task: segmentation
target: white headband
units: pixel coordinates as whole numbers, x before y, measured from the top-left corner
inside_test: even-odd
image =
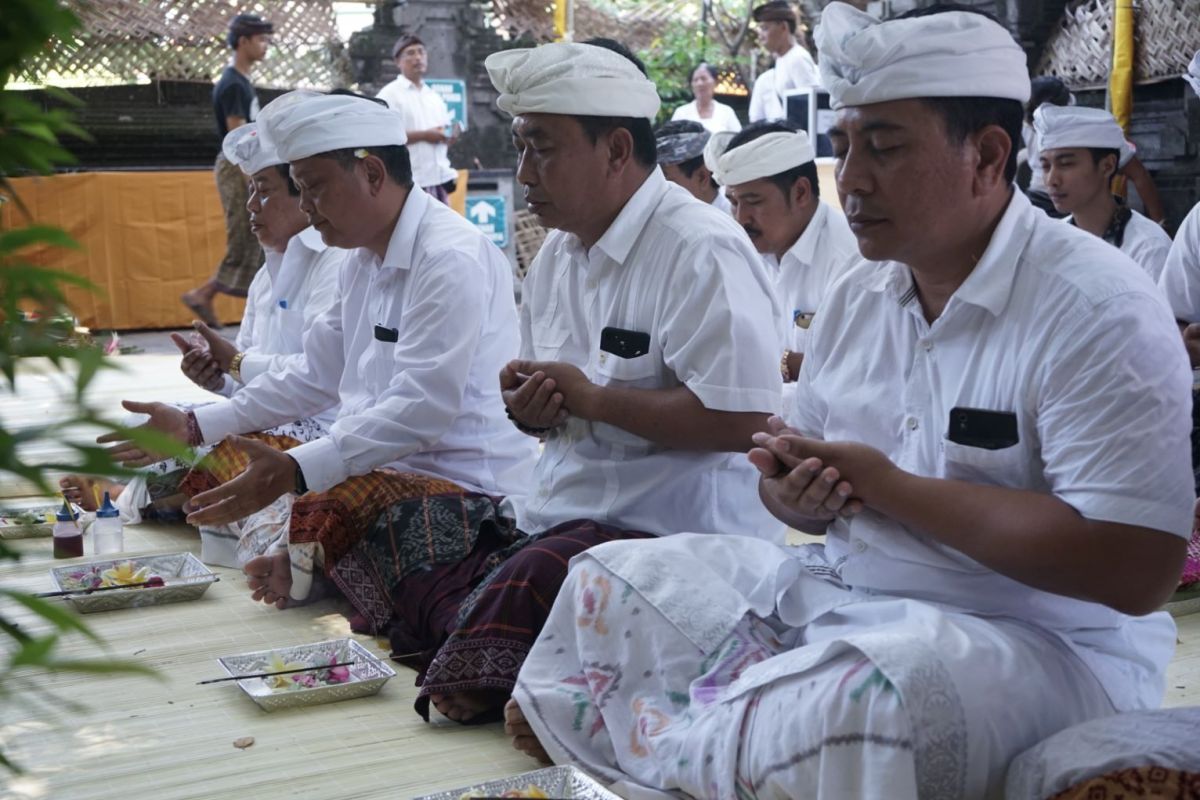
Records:
[[[1196,94],[1200,96],[1200,51],[1197,51],[1194,55],[1189,64],[1187,71],[1182,75],[1183,79],[1189,83]]]
[[[726,186],[734,186],[779,174],[814,160],[815,152],[805,131],[791,132],[771,132],[726,151],[719,158],[714,176],[719,183]]]
[[[822,85],[829,90],[833,109],[905,99],[944,97],[985,97],[1028,101],[1031,92],[1025,53],[1004,27],[977,13],[952,11],[905,19],[882,21],[843,2],[834,2],[825,8],[815,33]]]
[[[222,151],[226,159],[237,166],[249,177],[266,168],[287,163],[278,154],[275,148],[264,143],[259,133],[257,123],[251,122],[234,129],[225,136],[222,143]]]
[[[500,109],[514,116],[531,113],[624,117],[654,119],[661,103],[654,84],[626,57],[599,46],[576,43],[550,43],[534,48],[508,50],[488,55],[484,63],[493,84],[500,94],[496,104]]]
[[[315,155],[341,149],[405,145],[407,140],[403,118],[401,114],[369,99],[347,95],[326,95],[300,90],[281,96],[264,107],[257,120],[261,136],[266,145],[275,147],[280,158],[288,163]]]
[[[1041,152],[1064,148],[1092,148],[1117,150],[1119,154],[1119,166],[1124,166],[1134,154],[1134,148],[1126,139],[1123,131],[1111,113],[1101,109],[1078,106],[1067,107],[1044,104],[1036,109],[1033,122],[1037,137],[1037,146]]]
[[[720,158],[725,152],[729,143],[737,133],[727,131],[721,131],[711,135],[703,151],[704,165],[715,177],[718,170],[718,163]]]

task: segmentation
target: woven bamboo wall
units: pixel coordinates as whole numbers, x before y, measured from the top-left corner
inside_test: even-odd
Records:
[[[20,80],[35,84],[50,83],[62,86],[113,85],[144,83],[151,79],[214,81],[231,57],[225,38],[229,20],[238,12],[258,13],[275,25],[274,43],[266,60],[256,67],[255,82],[258,86],[330,88],[345,85],[349,65],[336,29],[332,0],[290,0],[284,3],[251,2],[233,3],[226,0],[67,0],[83,24],[79,37],[71,43],[56,43],[31,62]]]
[[[697,4],[692,0],[650,0],[637,4],[636,8],[616,13],[581,0],[574,5],[574,29],[576,42],[593,37],[606,37],[619,40],[635,51],[649,45],[662,31],[671,20],[679,18],[685,7],[694,8]],[[493,0],[490,14],[496,25],[514,39],[527,35],[538,41],[551,41],[555,38],[553,15],[547,0]]]
[[[1085,0],[1066,9],[1060,24],[1047,43],[1036,73],[1057,76],[1073,88],[1099,87],[1107,83],[1111,60],[1112,38],[1111,30],[1112,0]],[[1192,56],[1200,47],[1200,0],[1142,0],[1135,5],[1136,37],[1135,82],[1146,83],[1176,77],[1185,71]]]

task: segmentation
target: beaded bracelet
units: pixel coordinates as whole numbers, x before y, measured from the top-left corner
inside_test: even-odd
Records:
[[[505,409],[506,415],[518,430],[529,435],[535,436],[540,438],[546,435],[552,428],[539,428],[528,426],[524,424],[515,418],[510,409],[506,405]]]

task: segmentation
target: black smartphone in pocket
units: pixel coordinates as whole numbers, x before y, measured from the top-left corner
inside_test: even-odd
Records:
[[[600,350],[622,358],[630,359],[649,353],[650,349],[650,333],[610,327],[606,327],[601,331]]]
[[[992,450],[998,450],[1016,445],[1019,441],[1017,418],[1014,413],[961,407],[954,407],[949,414],[949,426],[947,437],[950,441],[962,445]]]

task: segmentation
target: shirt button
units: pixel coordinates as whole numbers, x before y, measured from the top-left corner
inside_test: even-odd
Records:
[[[906,419],[906,426],[910,431],[914,431],[918,430],[919,426],[919,422],[916,417],[910,416]]]
[[[927,352],[932,350],[933,346],[932,342],[928,340],[920,340],[920,346],[923,350]]]
[[[860,539],[853,541],[853,547],[856,552],[861,553],[865,552],[867,550],[868,546],[866,542]]]

